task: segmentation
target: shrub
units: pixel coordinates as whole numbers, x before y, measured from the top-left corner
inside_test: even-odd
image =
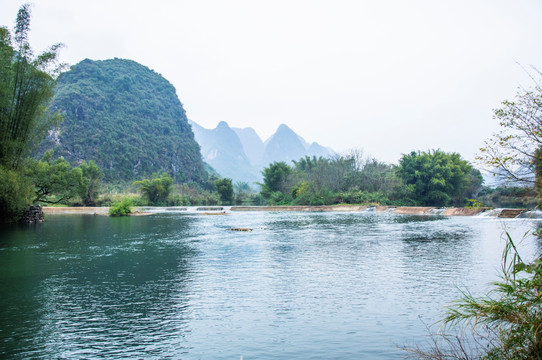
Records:
[[[145,179],[137,181],[132,184],[139,187],[142,194],[148,201],[150,205],[163,205],[167,204],[167,200],[173,188],[173,179],[169,175],[165,174],[155,174],[153,180]]]
[[[503,257],[502,280],[494,283],[494,289],[484,297],[476,298],[467,292],[463,292],[463,297],[452,304],[443,320],[445,333],[433,334],[434,346],[428,351],[417,349],[412,350],[416,359],[484,359],[493,360],[516,359],[542,359],[542,255],[530,263],[525,263],[518,253],[515,244],[507,233],[507,242]],[[464,325],[464,330],[469,330],[470,336],[450,336],[454,329],[462,329]],[[468,354],[464,351],[469,345],[471,348]]]
[[[120,202],[117,202],[111,205],[109,209],[109,215],[112,216],[127,216],[132,213],[132,203],[131,199],[127,198],[123,198]]]

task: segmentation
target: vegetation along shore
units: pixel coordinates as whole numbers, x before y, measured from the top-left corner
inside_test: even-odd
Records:
[[[144,215],[156,212],[152,207],[175,207],[176,212],[192,207],[203,215],[219,215],[242,211],[385,212],[415,215],[474,216],[493,208],[505,207],[494,216],[514,217],[539,206],[542,189],[542,102],[541,73],[533,69],[534,88],[521,88],[513,101],[505,101],[492,114],[502,130],[485,142],[473,164],[460,154],[437,149],[405,149],[397,163],[385,163],[356,149],[342,154],[304,141],[286,126],[281,126],[253,165],[248,155],[232,151],[247,146],[236,133],[222,123],[212,135],[211,144],[221,136],[231,140],[227,148],[208,148],[210,134],[190,123],[176,89],[168,80],[144,65],[128,59],[82,60],[68,69],[58,62],[61,43],[36,56],[29,45],[30,5],[23,5],[18,12],[14,32],[0,26],[0,223],[7,227],[19,222],[43,222],[42,205],[45,214]],[[475,298],[467,293],[448,313],[445,324],[470,323],[476,337],[477,323],[487,326],[490,339],[478,359],[542,359],[542,256],[528,263],[520,257],[512,240],[508,238],[503,261],[503,280],[495,284],[497,297]],[[413,351],[423,359],[464,358],[447,356],[436,349],[434,354]],[[489,170],[500,182],[494,186],[485,186],[481,170]],[[205,160],[234,159],[238,161],[212,168]],[[252,229],[240,227],[227,230],[248,231]],[[285,152],[295,143],[298,150]]]

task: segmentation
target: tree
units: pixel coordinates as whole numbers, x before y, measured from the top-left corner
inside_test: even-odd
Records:
[[[97,166],[95,162],[91,160],[88,163],[84,161],[78,166],[82,171],[83,180],[84,186],[81,187],[79,194],[81,198],[84,205],[89,206],[95,206],[97,198],[99,193],[100,183],[104,175],[102,169]]]
[[[9,31],[5,28],[0,28],[0,164],[10,169],[17,169],[33,148],[44,136],[58,118],[54,116],[46,116],[47,104],[52,97],[55,80],[55,73],[61,68],[51,69],[56,63],[58,51],[62,44],[55,44],[47,51],[35,58],[28,42],[28,36],[30,21],[30,14],[29,5],[25,4],[20,8],[17,17],[13,44]]]
[[[453,203],[460,206],[465,200],[466,191],[469,187],[469,176],[474,168],[466,161],[461,159],[460,155],[456,153],[446,153],[439,150],[434,150],[429,152],[413,152],[403,155],[399,162],[398,174],[407,185],[411,186],[417,201],[424,205],[443,206]]]
[[[262,171],[263,181],[261,193],[264,198],[268,198],[272,196],[270,195],[275,192],[288,192],[289,190],[286,185],[286,181],[292,170],[285,162],[274,162],[267,167]]]
[[[32,199],[33,189],[30,179],[26,177],[18,170],[7,169],[0,165],[0,223],[16,222],[23,214],[24,208],[30,204]]]
[[[148,201],[150,205],[161,205],[166,203],[168,197],[171,192],[172,188],[173,180],[169,175],[165,174],[155,174],[153,180],[145,179],[139,181],[133,182],[134,186],[139,187],[143,195]]]
[[[52,69],[57,63],[57,56],[60,44],[53,45],[50,49],[35,58],[28,41],[30,18],[29,4],[20,7],[16,20],[15,35],[12,39],[9,31],[4,27],[0,27],[0,178],[0,217],[1,221],[17,221],[26,206],[30,205],[33,198],[33,188],[31,183],[25,175],[25,167],[31,151],[38,142],[42,140],[51,125],[59,120],[59,116],[47,116],[45,109],[52,96],[56,73],[60,68]]]
[[[230,204],[232,203],[234,191],[233,189],[232,180],[228,178],[221,178],[223,179],[219,179],[214,182],[216,191],[217,191],[220,197],[220,200],[225,203]]]
[[[480,149],[480,155],[476,158],[489,167],[493,174],[503,179],[532,187],[538,181],[542,171],[537,170],[542,162],[542,88],[537,82],[535,87],[530,90],[519,90],[514,101],[503,101],[501,108],[494,110],[494,118],[499,121],[500,131],[487,140],[484,147]]]
[[[26,175],[32,182],[34,189],[34,197],[32,203],[38,202],[52,204],[64,203],[80,194],[82,189],[88,188],[84,180],[82,168],[77,167],[72,169],[68,162],[63,158],[52,159],[52,151],[48,151],[40,161],[35,161],[26,168],[27,173]]]

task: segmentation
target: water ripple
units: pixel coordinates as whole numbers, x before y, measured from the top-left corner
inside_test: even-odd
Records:
[[[503,242],[500,236],[503,222],[482,218],[448,218],[437,216],[413,216],[384,213],[234,213],[223,216],[204,216],[190,211],[124,219],[77,216],[51,216],[47,223],[35,230],[3,232],[5,240],[0,247],[0,353],[4,358],[108,358],[154,358],[158,359],[199,358],[228,359],[237,358],[345,358],[398,359],[404,356],[396,351],[396,345],[423,339],[426,331],[419,317],[431,322],[438,318],[444,305],[459,295],[457,287],[468,287],[475,293],[484,293],[488,283],[496,278]],[[535,223],[531,220],[504,223],[515,236],[520,236]],[[532,255],[539,250],[537,242],[526,239],[521,245],[523,251]],[[253,232],[225,231],[233,227],[251,227]]]

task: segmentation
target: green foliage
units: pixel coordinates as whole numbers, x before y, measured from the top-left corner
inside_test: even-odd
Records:
[[[428,349],[404,349],[414,354],[408,358],[423,359],[444,359],[527,360],[542,359],[542,255],[529,263],[524,262],[520,256],[514,243],[507,232],[507,241],[503,255],[501,280],[493,283],[493,288],[486,296],[476,297],[466,291],[462,293],[462,297],[449,306],[438,332],[432,334],[433,346]]]
[[[492,188],[486,187],[481,189],[477,195],[477,199],[488,206],[498,208],[533,208],[537,206],[538,202],[538,198],[537,191],[531,187],[520,187],[517,186],[513,187],[502,187]]]
[[[122,200],[111,205],[109,209],[109,215],[112,216],[127,216],[132,213],[132,208],[133,204],[131,199],[127,198],[123,198]]]
[[[360,204],[407,205],[451,205],[462,206],[468,197],[472,197],[477,192],[483,181],[482,174],[457,154],[447,154],[438,150],[428,153],[414,152],[408,155],[404,155],[399,166],[389,165],[372,158],[364,158],[360,151],[354,151],[350,155],[340,156],[330,159],[311,157],[306,156],[298,161],[293,162],[294,166],[290,167],[284,163],[274,163],[263,170],[264,182],[261,193],[263,197],[273,204],[292,202],[301,205],[318,205],[342,203]]]
[[[491,295],[481,298],[476,298],[467,293],[450,308],[444,321],[447,324],[456,324],[464,322],[469,322],[475,326],[483,324],[490,327],[497,336],[498,346],[491,347],[487,352],[485,359],[542,359],[542,256],[529,263],[525,263],[520,256],[509,234],[503,258],[502,281],[495,282]]]
[[[487,165],[494,175],[506,180],[511,181],[523,186],[537,186],[540,182],[541,169],[540,171],[542,140],[542,123],[540,119],[542,112],[542,87],[535,80],[535,87],[529,90],[523,89],[519,90],[513,101],[503,101],[501,107],[494,110],[494,118],[499,122],[500,131],[486,141],[484,147],[480,149],[478,160]],[[535,69],[536,75],[541,76],[540,72]]]
[[[22,215],[25,207],[31,203],[32,190],[32,186],[29,180],[21,170],[8,169],[1,165],[0,166],[0,223],[17,222]]]
[[[155,174],[153,180],[146,179],[139,181],[134,182],[134,186],[139,187],[142,194],[148,201],[150,205],[167,205],[167,200],[172,190],[173,179],[169,175],[165,174]]]
[[[302,197],[307,193],[310,191],[310,183],[306,181],[304,181],[291,188],[292,189],[291,194],[294,199],[296,199]]]
[[[38,142],[42,140],[50,126],[58,121],[58,116],[48,116],[45,110],[47,104],[53,95],[54,79],[54,71],[49,68],[56,63],[57,54],[60,44],[53,45],[50,49],[38,56],[34,56],[28,41],[28,35],[30,23],[30,14],[29,5],[25,4],[19,10],[13,39],[6,28],[0,26],[0,217],[1,221],[17,221],[26,206],[31,205],[32,197],[32,187],[27,175],[26,165],[28,156]]]
[[[357,151],[345,156],[339,156],[332,159],[320,158],[306,156],[298,161],[293,161],[294,166],[290,168],[284,163],[276,163],[263,170],[264,182],[261,193],[271,204],[288,203],[303,205],[324,205],[340,203],[367,203],[412,205],[412,190],[404,184],[397,174],[395,166],[379,162],[375,159],[364,159],[361,152]],[[280,197],[277,193],[281,193]]]
[[[215,181],[215,188],[219,195],[222,202],[227,204],[231,204],[233,200],[234,191],[233,187],[232,180],[227,178],[223,178]]]
[[[328,189],[324,187],[317,189],[312,186],[298,188],[296,195],[296,197],[293,201],[293,204],[298,205],[307,205],[314,206],[325,205],[333,203],[333,193]],[[299,190],[303,190],[300,193]]]
[[[103,171],[97,166],[95,162],[91,160],[88,163],[84,161],[78,166],[82,171],[83,180],[83,184],[80,188],[79,195],[81,197],[82,201],[85,206],[95,206],[99,194],[100,186],[101,179],[103,178]]]
[[[104,182],[121,183],[129,183],[142,178],[150,178],[156,172],[165,172],[171,175],[177,183],[188,182],[204,182],[207,176],[201,157],[199,146],[195,140],[184,110],[172,85],[160,75],[146,67],[130,60],[116,59],[100,61],[93,61],[87,59],[72,67],[70,71],[63,73],[58,79],[51,109],[62,112],[64,119],[63,124],[52,131],[46,142],[41,145],[41,152],[53,148],[56,155],[62,156],[72,164],[77,164],[86,159],[93,159],[104,172]]]
[[[274,191],[276,192],[271,192],[266,199],[267,200],[269,205],[287,205],[291,204],[292,199],[289,195],[279,191]]]
[[[56,118],[45,116],[46,105],[53,95],[54,80],[52,71],[48,71],[48,67],[55,64],[60,44],[54,45],[48,50],[35,58],[28,42],[28,36],[30,21],[30,12],[29,5],[25,4],[19,9],[15,30],[15,35],[12,39],[7,29],[0,27],[0,164],[7,168],[16,169],[22,164],[37,142],[41,140]]]
[[[478,176],[471,165],[466,161],[461,159],[460,155],[456,153],[446,153],[439,150],[427,152],[413,152],[403,155],[399,163],[398,174],[407,185],[411,185],[414,193],[415,199],[424,205],[435,206],[443,206],[451,204],[458,206],[463,205],[466,197],[471,197],[469,190],[472,181],[481,182],[481,175]]]
[[[355,189],[350,189],[349,191],[336,193],[334,201],[335,203],[358,204],[372,205],[376,204],[385,205],[389,205],[391,202],[385,195],[380,192],[371,192],[363,191]]]
[[[63,158],[53,159],[51,152],[47,152],[43,158],[39,161],[34,161],[30,162],[26,169],[26,176],[32,181],[35,196],[32,202],[36,203],[38,202],[52,204],[65,203],[69,200],[77,196],[87,188],[87,184],[83,176],[83,172],[81,168],[71,168],[70,164]]]
[[[467,201],[467,205],[464,207],[471,209],[479,209],[485,206],[484,205],[482,202],[481,202],[475,199],[468,199]]]
[[[273,193],[287,191],[287,186],[286,181],[288,177],[292,170],[285,162],[274,162],[267,167],[262,171],[263,181],[261,193],[264,198],[271,198]]]

